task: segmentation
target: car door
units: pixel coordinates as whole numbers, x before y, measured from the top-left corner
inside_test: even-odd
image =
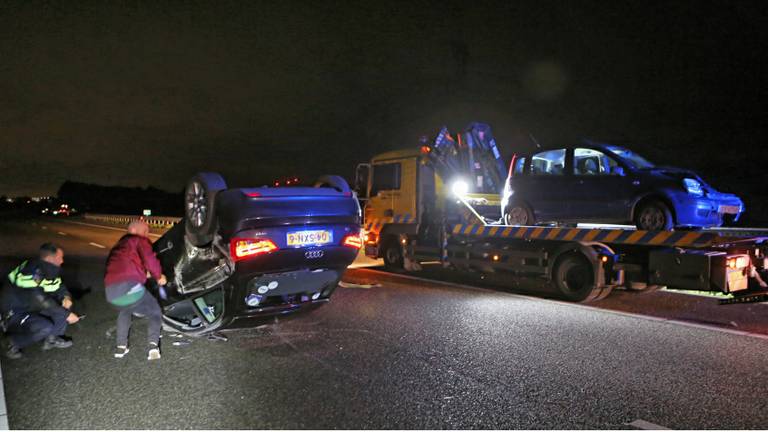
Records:
[[[557,149],[540,152],[532,155],[528,158],[523,175],[515,175],[510,182],[512,192],[511,201],[523,201],[529,205],[537,222],[557,221],[566,220],[569,214],[568,201],[568,177],[565,169],[566,149]]]
[[[573,181],[571,203],[571,211],[574,217],[582,221],[611,223],[626,222],[629,214],[629,210],[634,190],[630,178],[626,175],[627,169],[618,161],[599,149],[581,147],[573,148],[572,162],[568,169],[572,174]]]

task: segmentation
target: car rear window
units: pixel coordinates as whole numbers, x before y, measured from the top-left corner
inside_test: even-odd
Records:
[[[566,152],[565,148],[564,149],[552,150],[539,153],[536,154],[531,157],[531,168],[530,173],[533,175],[564,175],[565,156]]]

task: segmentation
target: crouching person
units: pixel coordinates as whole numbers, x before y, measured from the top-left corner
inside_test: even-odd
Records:
[[[67,348],[72,346],[72,341],[63,337],[68,325],[79,321],[78,316],[70,311],[72,304],[71,297],[59,277],[60,268],[63,263],[64,254],[62,249],[51,243],[45,243],[40,247],[38,258],[25,261],[9,273],[7,280],[3,280],[2,297],[0,305],[10,342],[10,346],[6,354],[7,358],[16,359],[22,358],[22,349],[44,340],[43,351],[55,348]]]
[[[165,285],[166,279],[162,272],[160,263],[155,254],[148,238],[149,226],[143,221],[132,221],[128,227],[128,233],[121,238],[111,250],[108,257],[104,282],[107,301],[118,309],[116,350],[114,354],[115,358],[123,358],[129,351],[128,339],[133,314],[145,316],[148,321],[148,360],[160,359],[159,343],[162,324],[162,312],[157,300],[146,290],[147,273],[161,285]]]

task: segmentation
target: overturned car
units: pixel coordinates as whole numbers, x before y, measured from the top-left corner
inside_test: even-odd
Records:
[[[185,194],[185,218],[154,243],[154,247],[168,281],[165,289],[167,298],[161,300],[166,325],[177,331],[192,334],[203,334],[227,328],[239,328],[257,325],[273,317],[319,306],[328,301],[346,269],[354,260],[362,243],[360,236],[361,213],[358,201],[343,178],[336,176],[323,176],[311,187],[286,187],[228,188],[220,175],[213,173],[199,173],[188,182]]]

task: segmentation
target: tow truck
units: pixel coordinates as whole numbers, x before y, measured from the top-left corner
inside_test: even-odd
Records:
[[[592,226],[551,224],[530,226],[504,225],[500,204],[510,174],[488,125],[474,122],[453,137],[444,126],[432,142],[424,140],[419,147],[391,151],[374,156],[368,163],[359,164],[355,174],[358,196],[364,204],[364,246],[367,257],[382,258],[386,267],[398,271],[418,271],[425,262],[435,262],[459,272],[480,273],[509,286],[516,286],[518,278],[538,279],[569,301],[588,302],[603,299],[617,288],[649,292],[663,287],[724,294],[721,304],[768,301],[767,268],[768,230],[717,229],[646,231],[626,226]]]

